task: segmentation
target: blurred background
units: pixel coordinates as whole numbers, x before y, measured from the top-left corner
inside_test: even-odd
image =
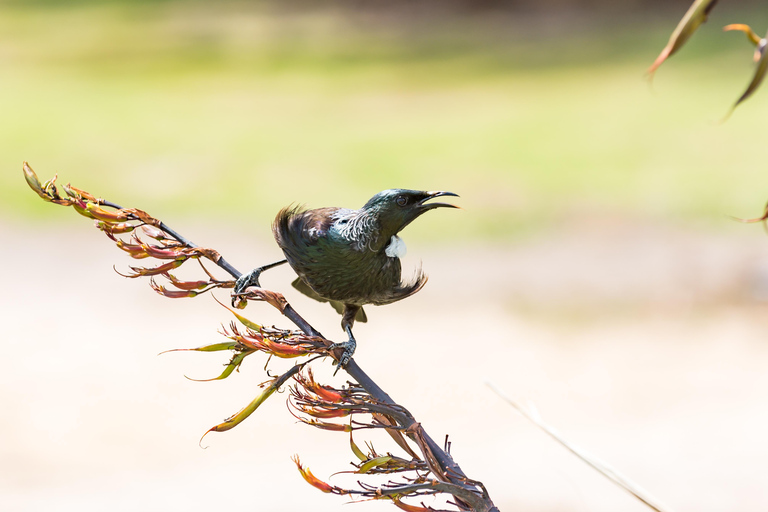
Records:
[[[767,370],[768,239],[760,226],[739,224],[730,217],[758,217],[768,197],[764,129],[768,96],[763,90],[740,106],[726,123],[719,122],[752,79],[752,50],[741,35],[720,31],[727,23],[749,23],[760,33],[768,20],[765,2],[735,2],[715,7],[708,23],[657,74],[652,86],[643,77],[688,6],[688,0],[615,2],[566,0],[205,2],[197,1],[6,1],[0,2],[0,217],[5,273],[0,371],[0,507],[4,510],[342,510],[394,510],[386,503],[345,504],[348,499],[325,495],[305,484],[289,459],[295,452],[322,479],[353,486],[355,478],[335,474],[353,459],[345,436],[298,426],[277,395],[237,429],[198,440],[201,433],[250,402],[264,376],[260,361],[249,357],[240,373],[215,384],[187,381],[218,375],[227,355],[158,352],[212,343],[231,316],[209,297],[170,301],[154,294],[146,283],[117,276],[132,262],[79,215],[39,200],[22,179],[21,162],[27,159],[43,181],[52,176],[120,204],[147,210],[202,246],[215,247],[242,272],[280,258],[269,229],[277,209],[289,204],[359,207],[378,190],[396,187],[454,191],[463,210],[434,212],[406,228],[407,269],[422,263],[431,280],[422,292],[404,302],[368,310],[369,323],[357,327],[359,365],[418,418],[436,440],[450,434],[453,454],[469,476],[484,482],[500,510],[644,510],[643,506],[599,476],[524,420],[485,386],[487,380],[522,401],[529,401],[568,438],[618,468],[675,511],[748,510],[768,506]],[[263,285],[284,293],[301,313],[330,338],[343,338],[334,311],[292,292],[290,268],[266,273]],[[245,313],[258,322],[288,326],[270,307],[251,304]],[[398,451],[383,438],[375,438],[378,452]],[[330,363],[315,367],[324,379],[330,379]]]

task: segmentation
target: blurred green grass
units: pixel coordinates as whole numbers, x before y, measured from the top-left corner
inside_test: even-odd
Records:
[[[651,89],[642,74],[664,45],[682,12],[610,18],[600,14],[552,15],[399,16],[328,9],[286,10],[272,4],[227,2],[213,4],[171,1],[157,3],[10,3],[0,6],[0,115],[0,214],[7,220],[42,219],[50,223],[66,215],[37,200],[22,181],[21,162],[27,159],[43,180],[58,172],[62,180],[127,206],[141,207],[162,218],[207,217],[236,224],[268,223],[280,207],[292,202],[357,207],[379,189],[398,187],[452,190],[469,213],[413,230],[426,237],[443,237],[449,228],[467,238],[505,238],[538,229],[583,212],[723,224],[724,214],[757,215],[768,195],[762,123],[768,108],[764,90],[741,106],[725,125],[718,122],[751,79],[751,49],[741,36],[720,32],[725,23],[750,21],[746,14],[715,10],[710,21],[682,51],[660,69]]]

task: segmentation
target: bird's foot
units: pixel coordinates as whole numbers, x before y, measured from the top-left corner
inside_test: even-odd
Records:
[[[243,275],[236,280],[232,295],[232,306],[235,307],[235,303],[239,302],[240,297],[248,287],[254,286],[261,288],[259,280],[261,273],[275,267],[287,262],[287,260],[282,260],[277,262],[254,269],[249,273]]]
[[[232,306],[235,307],[237,303],[241,301],[240,297],[245,289],[252,286],[261,287],[259,280],[260,274],[264,271],[264,267],[260,267],[251,271],[250,273],[241,275],[236,281],[232,294],[231,299]]]
[[[261,287],[259,280],[260,274],[264,271],[264,267],[260,267],[253,270],[247,274],[244,274],[236,280],[234,288],[234,293],[236,294],[243,293],[241,292],[250,286],[254,286]]]
[[[355,351],[357,345],[356,340],[352,337],[350,332],[350,338],[348,341],[340,343],[335,343],[330,346],[328,350],[343,349],[342,354],[338,361],[334,375],[334,377],[340,368],[345,368],[351,359]]]

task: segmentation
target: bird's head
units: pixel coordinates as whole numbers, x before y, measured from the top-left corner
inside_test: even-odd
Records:
[[[372,197],[362,208],[365,212],[375,215],[378,220],[381,234],[388,238],[396,234],[404,228],[415,219],[427,211],[442,207],[459,208],[455,205],[439,202],[426,202],[432,199],[443,196],[459,196],[455,193],[442,191],[420,191],[401,189],[389,189],[381,192]]]

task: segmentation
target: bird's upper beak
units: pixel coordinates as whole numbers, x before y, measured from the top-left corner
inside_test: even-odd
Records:
[[[439,202],[435,203],[427,203],[425,202],[438,197],[445,196],[449,196],[460,197],[456,194],[451,192],[443,191],[430,191],[426,193],[426,197],[417,203],[419,207],[419,209],[422,213],[429,210],[440,207],[461,208],[452,204]]]

